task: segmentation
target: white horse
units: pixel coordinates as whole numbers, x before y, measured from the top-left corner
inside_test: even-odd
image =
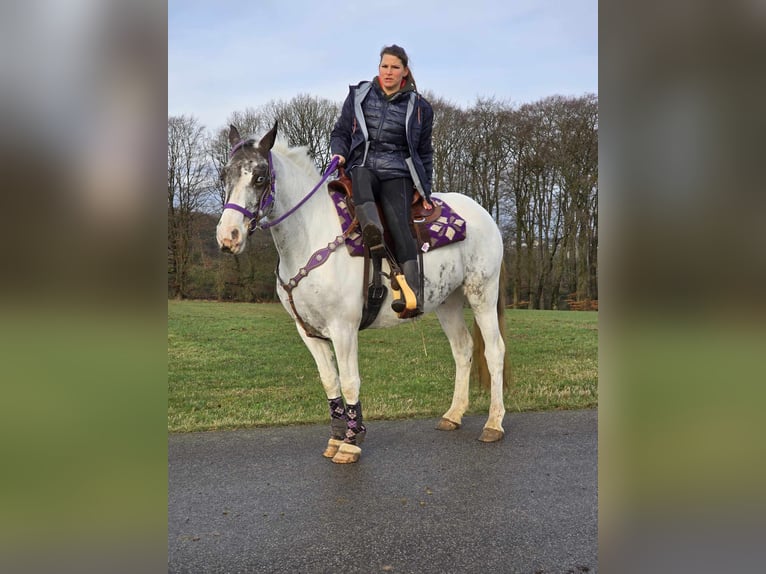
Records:
[[[245,249],[248,235],[258,227],[270,229],[279,256],[277,290],[282,304],[296,322],[298,332],[314,358],[331,410],[331,437],[323,455],[338,463],[356,462],[361,454],[360,444],[365,435],[359,398],[358,333],[363,313],[363,257],[352,257],[342,245],[342,231],[336,209],[324,182],[310,195],[322,178],[304,148],[289,148],[280,141],[275,145],[277,124],[259,142],[254,139],[243,140],[234,125],[230,128],[231,157],[223,172],[228,199],[217,227],[217,242],[223,251],[239,254]],[[492,442],[503,439],[503,407],[504,359],[502,237],[492,217],[470,197],[455,193],[434,193],[433,197],[444,200],[466,220],[467,238],[424,254],[424,312],[435,311],[449,341],[456,366],[455,386],[451,405],[436,428],[440,430],[457,430],[469,403],[469,380],[473,350],[483,348],[484,371],[490,378],[491,403],[487,420],[479,441]],[[393,327],[403,322],[390,307],[391,290],[371,328]],[[463,310],[465,300],[470,306],[484,342],[476,346],[465,324]],[[292,288],[284,289],[291,278],[299,280]]]

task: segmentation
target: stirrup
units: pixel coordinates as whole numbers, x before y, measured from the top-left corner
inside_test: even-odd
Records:
[[[401,315],[406,311],[407,313],[406,318],[416,316],[423,313],[422,309],[418,308],[416,295],[407,283],[404,274],[396,274],[394,278],[398,288],[395,289],[392,281],[392,292],[393,300],[391,306],[392,310]]]

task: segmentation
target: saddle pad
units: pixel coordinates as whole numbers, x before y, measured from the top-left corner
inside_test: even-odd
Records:
[[[446,203],[440,199],[432,197],[432,204],[441,206],[442,210],[440,217],[429,223],[415,223],[420,227],[421,237],[428,237],[428,243],[418,247],[425,252],[460,241],[466,238],[466,221]],[[329,191],[335,205],[343,233],[347,231],[353,221],[348,208],[345,194],[334,190]],[[356,228],[345,240],[347,248],[351,256],[362,256],[364,252],[361,234]]]

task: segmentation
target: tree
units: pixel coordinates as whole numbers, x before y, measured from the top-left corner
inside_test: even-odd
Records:
[[[467,193],[476,199],[493,217],[498,224],[501,218],[500,201],[504,178],[509,159],[503,135],[507,127],[505,120],[508,109],[507,104],[491,99],[483,99],[479,98],[469,112],[464,130],[468,132],[468,137],[466,165],[469,173],[469,189]]]
[[[432,136],[434,154],[433,161],[433,175],[432,190],[436,192],[459,192],[466,193],[469,188],[468,171],[466,153],[468,145],[468,133],[465,127],[467,120],[467,113],[461,109],[427,92],[425,96],[431,104],[434,111],[434,118]]]
[[[186,296],[190,257],[192,250],[195,214],[203,210],[206,202],[206,196],[210,188],[208,179],[209,171],[205,156],[203,128],[195,117],[183,115],[168,117],[168,258],[169,294],[176,298],[182,298]]]
[[[265,106],[264,115],[269,121],[269,127],[278,120],[280,135],[287,138],[289,146],[305,146],[320,171],[324,171],[330,163],[331,156],[330,145],[330,134],[340,113],[340,105],[329,100],[302,94],[295,97],[286,103],[280,102],[271,102]]]
[[[562,99],[559,117],[561,141],[555,162],[561,175],[560,186],[569,199],[569,208],[566,220],[566,249],[570,264],[570,292],[575,292],[576,301],[597,299],[598,191],[598,103],[595,94],[589,94],[579,98]]]
[[[503,231],[514,306],[545,309],[556,308],[565,297],[586,303],[578,308],[588,308],[589,301],[597,299],[598,192],[598,98],[593,93],[576,98],[553,96],[518,107],[490,98],[478,98],[473,106],[465,110],[428,92],[424,94],[433,107],[434,192],[460,192],[473,197],[489,211]],[[246,251],[238,256],[221,256],[214,240],[215,222],[227,198],[219,175],[229,159],[228,124],[235,124],[241,133],[257,137],[279,120],[280,134],[290,146],[305,146],[322,172],[330,161],[329,137],[340,110],[340,103],[300,94],[288,102],[276,102],[230,114],[227,124],[205,137],[193,117],[168,118],[168,251],[169,293],[178,297],[190,296],[249,301],[273,300],[276,252],[268,234],[257,232],[251,237]]]

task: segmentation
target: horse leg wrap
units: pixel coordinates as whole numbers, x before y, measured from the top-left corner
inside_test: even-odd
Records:
[[[344,405],[342,397],[328,400],[331,418],[331,438],[342,441],[346,437],[347,423],[347,418],[346,409]]]
[[[346,436],[347,424],[347,418],[346,411],[342,397],[338,397],[333,399],[328,399],[331,418],[331,435],[326,448],[323,453],[323,457],[332,458],[336,455]]]
[[[366,435],[366,428],[363,423],[361,404],[360,402],[353,405],[347,405],[346,409],[347,423],[345,434],[344,442],[353,445],[358,445],[362,443]]]

